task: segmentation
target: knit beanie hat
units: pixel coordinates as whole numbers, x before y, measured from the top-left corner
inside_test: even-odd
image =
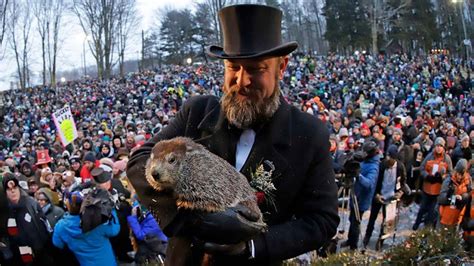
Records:
[[[442,146],[444,148],[446,144],[446,141],[441,137],[437,137],[434,144],[436,145],[434,146],[438,145]]]
[[[91,162],[95,162],[96,160],[95,156],[93,152],[90,152],[86,153],[83,159],[84,162],[88,161]]]
[[[403,134],[403,133],[402,129],[395,127],[393,129],[393,134],[398,134],[402,136]]]
[[[390,145],[387,151],[387,155],[391,158],[398,159],[398,147],[395,145]]]
[[[465,172],[467,168],[468,163],[466,159],[462,158],[464,159],[460,159],[457,163],[455,167],[455,170],[456,172],[461,174]]]
[[[101,159],[100,160],[100,167],[106,171],[109,172],[111,172],[114,166],[114,162],[109,158],[103,158]]]

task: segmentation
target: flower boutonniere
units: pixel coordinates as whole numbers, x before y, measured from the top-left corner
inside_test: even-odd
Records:
[[[275,195],[276,189],[273,183],[273,173],[275,169],[274,165],[270,160],[265,160],[256,168],[255,172],[251,172],[251,179],[250,183],[251,187],[255,190],[256,195],[258,204],[266,203],[276,209],[275,200]],[[265,169],[267,165],[268,170]]]

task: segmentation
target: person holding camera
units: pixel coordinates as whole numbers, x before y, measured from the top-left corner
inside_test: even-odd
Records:
[[[354,185],[355,200],[351,199],[350,206],[350,226],[348,235],[348,239],[344,246],[348,246],[352,249],[357,249],[360,232],[360,224],[363,214],[370,208],[374,195],[379,172],[380,158],[378,146],[374,141],[366,141],[362,147],[365,156],[364,160],[360,163],[360,173],[354,176],[356,179]]]
[[[403,194],[403,188],[405,187],[406,177],[406,170],[404,164],[399,159],[397,145],[391,145],[387,151],[387,157],[382,162],[380,166],[379,176],[378,176],[374,199],[372,201],[370,216],[363,242],[365,248],[368,244],[374,228],[374,225],[380,210],[386,203],[392,200],[399,200]],[[383,213],[385,217],[385,208]]]
[[[470,198],[471,186],[471,178],[467,170],[468,166],[468,163],[466,159],[460,159],[456,165],[455,168],[454,174],[444,180],[439,197],[438,198],[440,217],[440,224],[444,226],[456,226],[460,224],[465,211],[465,207]]]
[[[160,263],[165,254],[168,240],[150,211],[142,211],[140,206],[134,206],[131,213],[127,218],[129,226],[137,243],[138,248],[135,257],[135,262],[139,264],[156,263]]]
[[[450,156],[445,151],[445,146],[446,142],[443,138],[439,137],[435,141],[435,146],[432,152],[425,158],[420,167],[423,179],[422,196],[420,207],[417,217],[412,229],[417,230],[425,215],[424,224],[427,225],[435,226],[436,220],[436,207],[437,199],[440,193],[444,177],[452,172],[452,164]]]

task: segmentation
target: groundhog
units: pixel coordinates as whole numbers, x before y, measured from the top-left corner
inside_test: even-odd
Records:
[[[212,212],[223,211],[227,208],[234,207],[239,204],[244,205],[256,215],[261,218],[256,222],[247,221],[253,226],[261,228],[262,233],[267,228],[262,219],[262,215],[258,207],[256,197],[245,176],[240,173],[225,160],[210,152],[203,146],[188,138],[177,137],[172,139],[158,142],[154,147],[146,165],[145,172],[147,182],[159,193],[172,195],[178,209]],[[183,256],[189,251],[169,249],[186,249],[182,246],[191,246],[191,240],[185,240],[180,244],[173,244],[171,239],[167,254],[168,265],[171,259],[173,265],[183,265],[187,263]],[[180,257],[179,261],[173,260],[173,253]]]

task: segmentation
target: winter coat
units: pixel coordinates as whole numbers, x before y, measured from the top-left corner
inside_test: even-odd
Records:
[[[470,147],[464,148],[461,147],[461,145],[458,145],[453,151],[451,155],[452,163],[455,166],[459,160],[463,158],[467,160],[469,162],[472,158],[471,148]]]
[[[57,247],[62,249],[66,246],[73,252],[82,266],[93,265],[117,265],[113,251],[109,239],[110,238],[118,234],[120,227],[117,216],[115,211],[112,211],[113,218],[108,222],[101,225],[86,233],[83,233],[80,224],[80,216],[67,213],[62,220],[57,223],[53,234],[53,244]]]
[[[367,210],[370,208],[375,191],[378,177],[379,173],[380,157],[381,156],[377,155],[362,161],[361,165],[359,178],[357,180],[354,185],[354,191],[358,202],[359,210],[362,212]]]
[[[397,180],[395,183],[394,191],[395,193],[401,191],[404,187],[406,183],[406,170],[404,164],[399,160],[395,160],[397,161],[396,172]],[[375,191],[375,194],[381,194],[382,186],[383,186],[384,176],[385,170],[389,168],[388,162],[389,161],[385,160],[380,164],[379,174]]]
[[[440,223],[444,225],[458,225],[462,220],[465,211],[465,207],[468,202],[470,197],[471,187],[471,178],[467,172],[459,180],[458,173],[456,173],[451,177],[448,176],[443,182],[440,194],[438,198],[440,218]],[[454,195],[459,195],[463,198],[460,200],[456,200],[454,206],[451,206],[451,197]]]
[[[164,235],[155,219],[149,211],[143,218],[139,220],[137,216],[133,215],[128,216],[127,219],[130,227],[137,241],[138,247],[135,257],[135,262],[142,264],[147,262],[157,262],[157,257],[160,255],[164,255],[166,252],[167,237]]]
[[[48,200],[48,204],[43,207],[42,210],[51,226],[53,229],[58,220],[60,220],[64,214],[64,210],[57,206],[54,202],[53,195],[54,191],[53,193],[50,189],[45,188],[41,188],[38,192],[42,193]]]
[[[8,207],[8,225],[7,229],[10,246],[10,250],[12,251],[14,264],[18,265],[27,264],[26,261],[33,260],[34,263],[54,263],[48,253],[48,244],[49,246],[51,228],[38,203],[32,197],[28,196],[26,192],[21,191],[20,201],[14,205],[10,203]],[[20,252],[20,247],[27,247],[31,248],[33,257],[27,254],[21,255]]]
[[[128,216],[127,219],[129,225],[134,235],[137,240],[142,241],[148,236],[157,236],[162,242],[167,242],[167,238],[162,231],[159,226],[157,222],[150,212],[148,212],[140,223],[137,216],[133,215]]]
[[[444,177],[452,172],[452,167],[451,158],[445,153],[439,156],[435,156],[433,151],[424,159],[420,167],[421,174],[423,178],[423,191],[428,194],[436,196],[440,194],[441,187]],[[435,174],[433,171],[435,167],[436,164],[438,168]]]
[[[474,194],[474,190],[471,190],[469,199],[468,199],[465,212],[462,221],[461,226],[464,232],[463,231],[463,236],[464,240],[474,243]]]

